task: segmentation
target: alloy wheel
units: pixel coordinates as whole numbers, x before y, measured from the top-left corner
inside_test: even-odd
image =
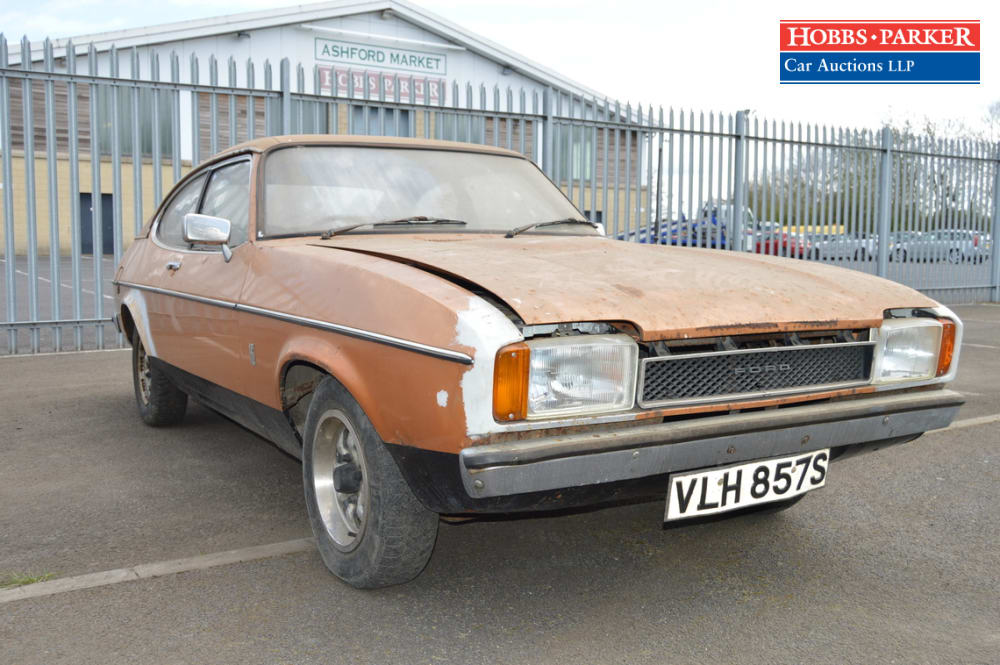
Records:
[[[326,531],[338,547],[348,551],[356,546],[364,531],[370,503],[369,475],[360,440],[348,416],[342,411],[334,409],[326,412],[321,416],[317,426],[313,450],[313,481],[318,511]]]

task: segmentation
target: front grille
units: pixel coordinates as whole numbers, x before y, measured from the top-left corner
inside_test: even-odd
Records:
[[[643,407],[651,407],[674,403],[709,402],[756,397],[838,386],[842,387],[867,383],[870,378],[874,346],[872,342],[823,344],[673,355],[647,358],[641,364],[639,405]]]

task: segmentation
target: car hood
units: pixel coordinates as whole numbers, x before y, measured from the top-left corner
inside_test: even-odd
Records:
[[[526,324],[591,321],[625,321],[637,326],[643,339],[666,339],[789,330],[814,330],[878,326],[887,308],[936,306],[937,302],[903,285],[855,271],[800,260],[716,250],[638,244],[591,236],[524,235],[509,239],[489,234],[425,234],[347,235],[313,243],[332,249],[355,251],[410,264],[460,282],[470,282],[495,295],[517,313]]]

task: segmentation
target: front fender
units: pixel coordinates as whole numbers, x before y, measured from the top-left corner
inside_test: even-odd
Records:
[[[445,452],[456,453],[473,441],[469,434],[480,432],[492,419],[491,398],[493,361],[498,345],[493,336],[474,326],[470,317],[489,305],[484,302],[459,315],[456,337],[475,354],[471,365],[335,333],[299,327],[291,331],[286,329],[270,373],[268,402],[279,408],[283,408],[281,393],[283,381],[288,368],[295,363],[307,363],[336,378],[351,394],[368,416],[379,435],[385,442]]]

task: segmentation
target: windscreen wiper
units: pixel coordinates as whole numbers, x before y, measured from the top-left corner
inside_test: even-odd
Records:
[[[335,235],[355,229],[364,226],[372,224],[371,222],[362,222],[360,223],[351,224],[338,227],[334,227],[322,233],[321,237],[322,241],[328,239]]]
[[[505,234],[505,238],[512,238],[521,233],[533,229],[548,226],[564,224],[585,224],[598,229],[598,223],[587,220],[575,218],[566,218],[562,219],[542,222],[537,222],[525,225],[512,229]]]
[[[467,222],[463,220],[424,216],[418,215],[398,219],[382,221],[374,223],[373,226],[420,225],[425,225],[444,224],[466,226]]]
[[[468,223],[463,220],[442,218],[423,216],[411,216],[411,217],[375,222],[363,222],[332,228],[326,231],[321,235],[321,239],[325,240],[335,235],[342,233],[364,226],[370,225],[374,227],[385,226],[420,225],[425,225],[444,224],[465,226]]]

